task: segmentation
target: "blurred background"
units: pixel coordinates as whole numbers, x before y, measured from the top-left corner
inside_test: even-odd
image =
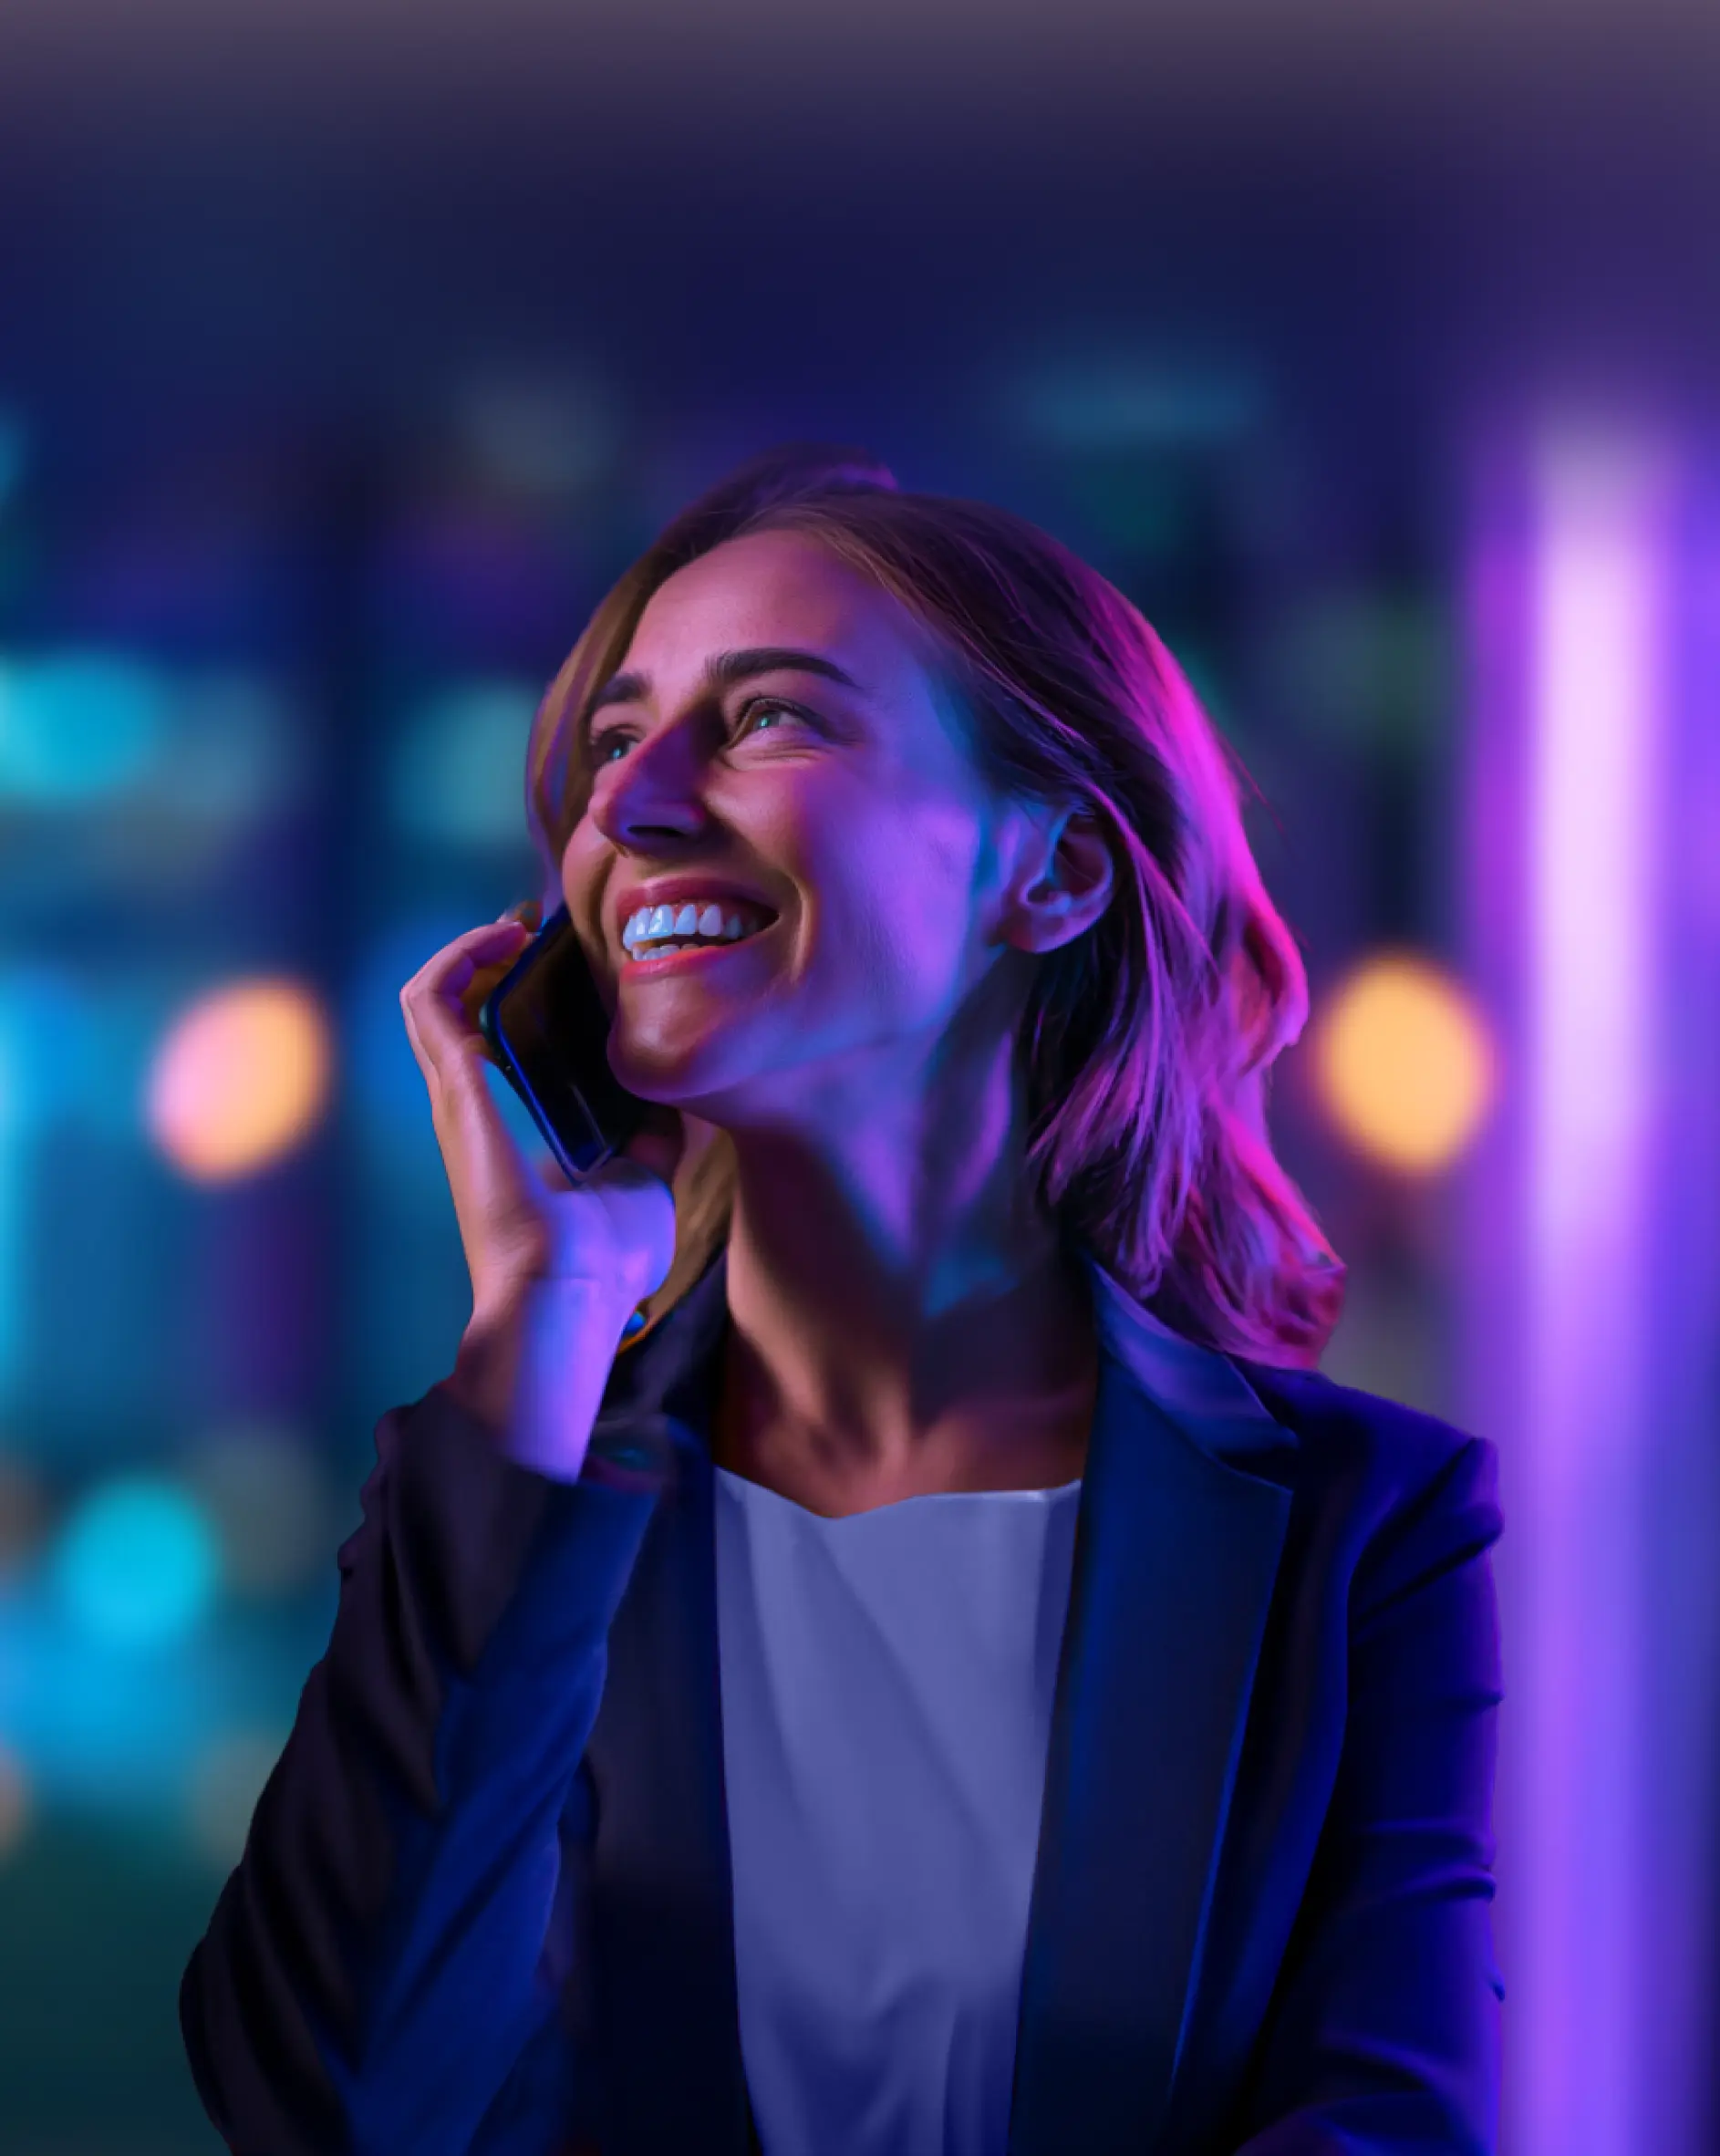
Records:
[[[1505,1689],[1497,1820],[1506,2156],[1698,2156],[1720,2145],[1715,2073],[1720,1235],[1720,16],[1700,6],[1024,0],[596,1],[260,0],[240,12],[201,0],[6,0],[0,33],[0,2145],[12,2156],[188,2156],[214,2151],[180,2051],[175,1993],[326,1634],[377,1417],[446,1375],[469,1307],[465,1269],[398,990],[439,945],[535,887],[522,799],[531,710],[597,597],[675,508],[741,456],[794,436],[863,442],[915,487],[994,498],[1038,520],[1102,567],[1166,635],[1260,789],[1249,821],[1268,884],[1304,943],[1315,1013],[1275,1088],[1275,1138],[1350,1268],[1350,1302],[1324,1369],[1487,1435],[1500,1447]]]

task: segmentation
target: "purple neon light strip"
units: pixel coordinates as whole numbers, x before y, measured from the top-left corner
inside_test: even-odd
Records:
[[[1529,2144],[1575,2156],[1614,2156],[1637,2147],[1640,1971],[1633,1859],[1643,1829],[1640,1511],[1648,1433],[1652,1043],[1655,1011],[1654,785],[1664,713],[1662,614],[1667,570],[1663,469],[1649,447],[1570,434],[1549,441],[1538,462],[1530,625],[1529,888],[1524,1401],[1529,1508],[1518,1519],[1528,1584],[1515,1650],[1525,1777],[1518,1862],[1525,1892],[1518,2066]]]

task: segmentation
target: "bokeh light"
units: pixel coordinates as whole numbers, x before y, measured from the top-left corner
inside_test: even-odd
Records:
[[[38,807],[81,805],[130,786],[149,770],[162,746],[166,700],[164,686],[155,670],[119,654],[99,651],[71,651],[0,664],[0,798]]]
[[[63,1605],[86,1633],[111,1646],[132,1648],[165,1644],[191,1633],[207,1613],[219,1586],[220,1559],[216,1530],[192,1495],[164,1477],[139,1475],[113,1478],[92,1490],[75,1507],[63,1525],[52,1560],[54,1586]]]
[[[0,965],[0,1141],[29,1141],[52,1125],[77,1120],[103,1070],[109,1044],[98,1037],[88,984],[55,954],[17,956]]]
[[[187,679],[176,698],[171,752],[160,779],[164,803],[181,814],[219,824],[239,824],[266,814],[275,817],[299,806],[314,777],[306,731],[277,686],[260,674],[227,669]]]
[[[1365,961],[1333,995],[1315,1037],[1317,1082],[1325,1107],[1337,1129],[1363,1154],[1401,1173],[1424,1176],[1444,1168],[1458,1157],[1477,1133],[1494,1094],[1495,1058],[1488,1031],[1465,990],[1432,964],[1408,953],[1385,953]]]
[[[1436,608],[1425,600],[1366,591],[1337,591],[1293,614],[1277,636],[1273,661],[1311,736],[1355,750],[1414,762],[1435,746],[1447,721],[1455,666],[1451,637]]]
[[[531,496],[571,492],[587,485],[611,467],[621,447],[620,422],[612,399],[596,381],[515,376],[474,382],[464,401],[463,430],[481,468],[502,483]]]
[[[300,1144],[315,1127],[327,1101],[332,1057],[328,1031],[320,1004],[309,990],[288,980],[255,980],[229,986],[201,1000],[174,1024],[158,1052],[149,1084],[146,1122],[157,1145],[180,1171],[197,1182],[220,1182],[252,1174]]]
[[[1065,450],[1159,448],[1227,441],[1258,425],[1269,401],[1258,370],[1243,359],[1211,357],[1188,361],[1166,355],[1114,355],[1108,358],[1085,357],[1036,368],[1017,382],[1007,401],[1029,433]]]
[[[418,839],[457,845],[520,847],[524,828],[524,760],[529,730],[542,689],[521,683],[495,681],[469,684],[437,696],[404,730],[396,747],[389,778],[392,814],[400,830]]]
[[[289,1592],[330,1570],[337,1530],[336,1505],[329,1477],[303,1436],[286,1425],[261,1420],[224,1426],[188,1448],[182,1466],[183,1478],[213,1523],[220,1542],[223,1587],[238,1596],[263,1598]]]

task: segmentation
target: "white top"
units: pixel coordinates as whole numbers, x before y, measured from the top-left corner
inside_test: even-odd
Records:
[[[763,2156],[1004,2156],[1021,1974],[1055,1682],[1072,1568],[1079,1480],[1052,1491],[930,1494],[834,1520],[718,1467],[715,1527],[721,1701],[741,2046]]]

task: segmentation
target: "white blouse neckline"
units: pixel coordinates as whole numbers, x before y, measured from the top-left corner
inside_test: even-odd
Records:
[[[967,1501],[1028,1500],[1045,1501],[1064,1498],[1082,1489],[1081,1477],[1057,1487],[1014,1489],[916,1493],[853,1513],[833,1516],[817,1513],[793,1498],[719,1465],[713,1471],[728,1487],[741,1494],[753,1493],[769,1503],[784,1507],[796,1515],[831,1528],[898,1510],[905,1506]]]

